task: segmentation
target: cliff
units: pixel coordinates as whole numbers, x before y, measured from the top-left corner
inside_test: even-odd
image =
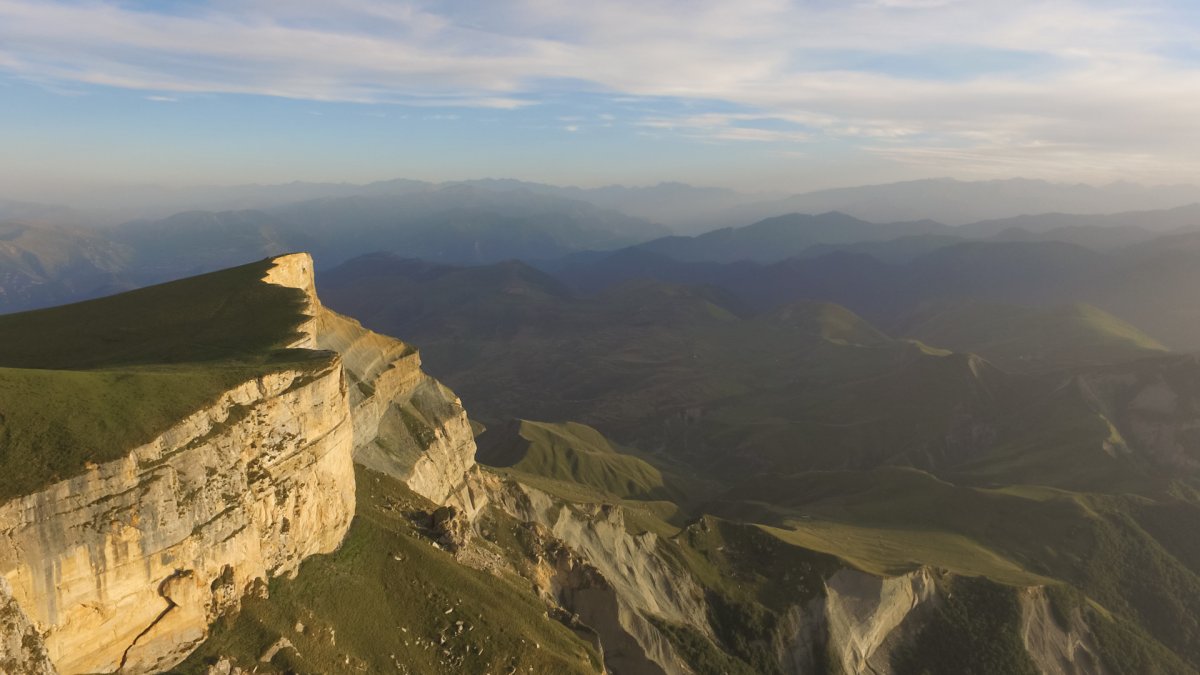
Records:
[[[354,429],[354,458],[357,463],[403,480],[412,490],[438,504],[453,505],[472,515],[478,511],[480,494],[471,489],[472,476],[476,475],[474,438],[467,415],[457,395],[422,371],[419,351],[400,340],[365,329],[360,323],[323,307],[316,290],[311,257],[304,253],[278,257],[265,281],[303,290],[309,302],[305,313],[311,318],[300,328],[303,335],[293,346],[339,353],[347,377]]]
[[[418,494],[472,513],[478,508],[468,486],[474,468],[471,429],[457,397],[421,371],[417,351],[323,308],[314,290],[312,260],[306,253],[275,258],[263,281],[303,291],[305,315],[288,348],[338,351],[337,357],[315,360],[321,365],[280,369],[245,381],[115,461],[88,465],[85,472],[0,505],[0,665],[11,659],[30,672],[88,673],[102,672],[151,673],[176,664],[207,637],[209,624],[274,575],[293,574],[306,557],[338,548],[356,511],[353,458],[405,481]]]
[[[25,616],[41,631],[48,655],[61,673],[148,672],[171,666],[205,638],[210,620],[234,606],[256,581],[294,570],[305,557],[337,548],[354,513],[354,481],[350,450],[352,429],[344,377],[337,365],[317,373],[287,371],[247,382],[122,459],[96,466],[85,474],[0,506],[0,568]]]

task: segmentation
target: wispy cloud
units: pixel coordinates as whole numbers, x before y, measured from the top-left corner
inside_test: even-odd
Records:
[[[636,102],[669,100],[686,104],[687,111],[642,113],[641,130],[711,141],[767,143],[798,146],[817,141],[849,143],[899,162],[1000,169],[1090,169],[1121,162],[1145,171],[1200,171],[1200,126],[1200,63],[1187,57],[1200,27],[1181,0],[1121,3],[1102,0],[849,0],[834,2],[789,2],[785,0],[611,0],[604,2],[538,0],[433,2],[220,0],[172,9],[97,0],[0,0],[0,71],[61,88],[95,85],[154,92],[145,98],[162,101],[191,92],[265,95],[317,101],[396,103],[415,106],[512,109],[537,104],[550,95],[577,92]]]

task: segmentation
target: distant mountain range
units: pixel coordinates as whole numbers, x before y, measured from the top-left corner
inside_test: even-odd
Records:
[[[392,197],[435,192],[460,185],[493,192],[527,191],[534,194],[578,201],[664,225],[681,234],[697,234],[720,228],[741,226],[775,216],[798,213],[810,215],[838,211],[871,222],[931,220],[956,225],[1036,214],[1073,214],[1092,215],[1161,210],[1200,203],[1200,186],[1145,186],[1129,183],[1095,186],[1024,179],[965,181],[943,178],[813,191],[791,195],[665,183],[642,187],[610,186],[594,188],[568,187],[508,179],[485,179],[434,183],[401,178],[364,184],[298,182],[275,185],[207,186],[184,188],[137,186],[55,196],[72,209],[57,206],[0,200],[0,220],[37,215],[57,224],[114,224],[136,219],[155,220],[183,211],[269,210],[297,202],[348,197]]]
[[[728,224],[746,222],[786,213],[818,213],[840,211],[869,221],[884,222],[930,219],[954,225],[966,224],[982,220],[1009,218],[1027,214],[1058,213],[1094,215],[1133,211],[1166,209],[1200,202],[1200,187],[1187,185],[1173,186],[1145,186],[1129,183],[1118,183],[1102,186],[1054,183],[1040,180],[1018,179],[981,181],[962,181],[951,179],[929,179],[887,184],[815,191],[778,200],[746,205],[721,216]]]
[[[797,300],[827,301],[843,305],[890,329],[926,303],[971,299],[980,301],[1042,307],[1086,302],[1126,320],[1160,341],[1176,349],[1200,349],[1200,298],[1193,290],[1200,287],[1200,233],[1190,232],[1160,237],[1118,249],[1098,250],[1060,241],[963,241],[913,237],[839,247],[820,243],[817,253],[796,255],[776,262],[723,262],[729,243],[709,249],[704,238],[668,240],[670,253],[684,252],[681,260],[656,251],[659,242],[602,255],[576,256],[541,266],[572,287],[591,293],[635,280],[653,279],[664,282],[706,285],[722,289],[756,312],[766,310]],[[766,253],[784,249],[771,247],[769,240],[757,242]]]
[[[577,288],[594,290],[640,278],[720,287],[756,311],[803,298],[841,303],[887,326],[924,300],[967,297],[1016,305],[1088,302],[1127,320],[1173,348],[1200,344],[1188,294],[1196,232],[1200,231],[1200,205],[1099,215],[1053,213],[993,219],[956,226],[930,219],[872,222],[841,211],[774,216],[743,226],[722,228],[691,236],[673,234],[662,224],[596,205],[593,200],[645,211],[672,202],[715,211],[718,204],[739,200],[737,193],[670,184],[650,188],[586,190],[493,180],[437,186],[409,180],[365,185],[295,185],[233,190],[225,195],[284,201],[261,209],[180,212],[165,218],[89,228],[48,224],[53,208],[24,204],[12,208],[31,217],[8,222],[0,258],[0,310],[13,311],[75,300],[244,263],[293,250],[311,250],[319,267],[326,270],[356,256],[381,251],[453,265],[477,265],[515,259],[530,262]],[[949,183],[947,194],[985,190],[999,194],[1029,182]],[[841,196],[900,192],[928,185],[929,181],[838,192]],[[1157,199],[1187,194],[1185,188],[1155,190],[1118,186],[1113,190]],[[1083,188],[1036,183],[1032,195],[1077,195]],[[328,195],[299,202],[291,198],[315,192]]]

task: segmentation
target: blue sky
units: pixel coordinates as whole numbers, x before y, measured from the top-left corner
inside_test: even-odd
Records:
[[[1200,14],[1187,3],[1152,0],[985,0],[702,0],[577,2],[565,0],[442,0],[437,2],[222,0],[174,2],[78,0],[0,0],[0,196],[40,197],[59,188],[114,183],[198,184],[322,180],[364,181],[400,177],[438,180],[490,176],[590,185],[667,180],[788,191],[931,176],[978,178],[1025,176],[1075,182],[1127,180],[1164,183],[1200,181]]]

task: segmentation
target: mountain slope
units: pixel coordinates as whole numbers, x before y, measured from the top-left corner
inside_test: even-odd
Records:
[[[743,227],[721,229],[693,237],[670,237],[642,244],[640,250],[661,254],[680,261],[733,262],[743,260],[762,262],[774,262],[799,255],[811,247],[823,244],[845,244],[912,236],[950,233],[952,228],[930,221],[879,224],[867,222],[836,211],[814,216],[795,214],[771,218]]]
[[[0,223],[0,313],[52,305],[66,301],[87,298],[130,288],[123,274],[129,263],[131,252],[126,248],[87,230],[10,221]]]
[[[1041,309],[969,301],[957,303],[932,304],[917,311],[895,329],[899,334],[952,350],[978,353],[998,363],[1022,369],[1077,365],[1095,365],[1120,362],[1164,353],[1166,348],[1133,326],[1097,308],[1082,304]]]
[[[477,459],[488,465],[507,468],[516,473],[579,485],[622,498],[650,499],[668,496],[662,472],[644,460],[615,448],[606,438],[593,428],[573,422],[558,424],[521,420],[514,433],[495,438],[499,431],[491,430],[483,438]]]
[[[1025,214],[1054,213],[1099,214],[1156,209],[1166,209],[1200,202],[1200,192],[1195,186],[1144,186],[1127,183],[1118,183],[1102,186],[1058,183],[1018,178],[1003,180],[966,181],[941,178],[823,190],[797,195],[782,200],[749,205],[727,212],[742,222],[789,212],[820,213],[835,210],[873,221],[932,219],[956,225],[984,220],[1016,217]]]

